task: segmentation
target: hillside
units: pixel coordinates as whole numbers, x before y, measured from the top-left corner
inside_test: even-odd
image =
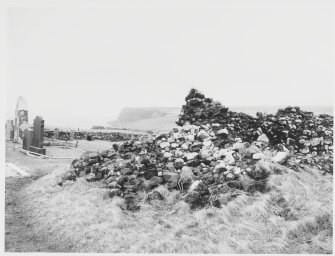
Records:
[[[151,130],[155,131],[162,130],[170,130],[176,126],[175,122],[178,118],[180,112],[180,108],[164,107],[152,107],[150,108],[126,108],[122,109],[116,121],[111,121],[107,124],[109,124],[113,127],[118,128],[137,129],[144,130]]]

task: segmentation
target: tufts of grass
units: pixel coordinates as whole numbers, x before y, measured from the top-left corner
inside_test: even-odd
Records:
[[[108,191],[99,183],[89,183],[81,177],[76,182],[66,181],[61,188],[56,181],[62,174],[63,170],[58,169],[38,180],[25,189],[25,205],[36,233],[49,238],[49,242],[53,247],[65,252],[106,252],[121,253],[125,252],[150,253],[332,253],[332,176],[328,175],[323,176],[317,171],[310,169],[299,172],[287,169],[281,174],[273,174],[267,179],[267,192],[242,193],[233,200],[229,201],[221,208],[210,207],[195,211],[191,210],[188,204],[180,200],[181,196],[178,191],[168,191],[163,185],[156,188],[162,195],[165,200],[147,202],[145,192],[141,194],[140,210],[136,212],[123,211],[125,202],[122,198],[108,198]],[[252,181],[245,180],[245,185]]]

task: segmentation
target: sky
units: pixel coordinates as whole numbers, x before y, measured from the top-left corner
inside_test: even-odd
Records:
[[[243,1],[239,0],[201,1],[172,0],[168,1],[68,1],[30,1],[8,6],[6,14],[6,117],[13,120],[17,97],[24,96],[28,105],[30,124],[36,115],[42,115],[47,125],[90,127],[94,124],[102,124],[115,119],[123,107],[181,107],[190,88],[194,87],[226,106],[296,106],[333,105],[334,63],[334,5],[329,1],[316,0],[312,1],[271,1]]]

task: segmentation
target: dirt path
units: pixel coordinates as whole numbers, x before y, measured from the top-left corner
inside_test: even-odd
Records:
[[[9,178],[6,178],[6,186],[5,209],[5,252],[45,252],[56,251],[56,248],[49,247],[44,237],[39,236],[35,233],[32,224],[30,226],[29,215],[22,206],[21,198],[21,192],[25,187],[30,185],[37,178],[17,177],[13,177]]]
[[[49,173],[56,168],[63,166],[69,166],[70,160],[51,160],[34,158],[24,155],[18,151],[15,151],[8,147],[6,147],[6,162],[10,162],[13,163],[33,176],[29,177],[23,177],[19,175],[7,176],[5,182],[5,252],[52,252],[59,251],[60,248],[55,248],[48,242],[46,238],[38,234],[30,223],[30,213],[24,208],[22,199],[26,187],[29,186],[41,177]]]
[[[30,212],[24,206],[26,202],[23,201],[25,197],[26,189],[40,178],[59,168],[63,169],[69,167],[72,159],[44,159],[31,157],[21,153],[17,150],[13,150],[13,143],[9,142],[6,145],[6,162],[15,164],[15,165],[31,175],[31,177],[23,177],[15,172],[6,174],[5,187],[5,252],[60,252],[63,248],[52,244],[52,238],[41,235],[34,227],[31,223],[33,218]],[[59,156],[71,154],[77,157],[81,155],[81,151],[76,151],[69,149],[63,149],[56,147],[48,147],[47,152],[51,151],[54,155]],[[93,151],[110,147],[112,146],[105,142],[97,142],[88,143],[84,142],[80,144],[83,149]]]

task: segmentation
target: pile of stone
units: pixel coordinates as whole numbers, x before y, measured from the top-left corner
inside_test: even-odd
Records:
[[[294,116],[300,115],[301,111],[297,109],[293,116],[291,107],[272,116],[259,115],[257,119],[244,114],[231,112],[219,104],[214,102],[195,90],[191,90],[186,99],[187,103],[183,108],[178,124],[182,125],[167,133],[161,133],[153,137],[142,137],[137,140],[128,140],[120,145],[114,144],[113,148],[101,153],[92,153],[83,155],[80,159],[74,160],[69,171],[63,179],[74,180],[78,177],[84,177],[90,182],[102,180],[109,189],[110,197],[119,196],[124,197],[128,210],[138,210],[137,199],[138,192],[143,191],[148,192],[148,200],[164,198],[156,191],[151,192],[155,187],[162,185],[171,190],[176,189],[181,191],[182,198],[194,208],[203,207],[209,204],[218,207],[243,191],[251,193],[257,191],[264,191],[266,187],[266,182],[269,175],[285,171],[285,166],[300,168],[305,164],[316,166],[326,172],[332,173],[332,147],[322,151],[302,152],[295,152],[295,148],[281,140],[277,141],[275,136],[271,132],[280,130],[274,125],[266,130],[263,122],[283,122],[280,118],[288,116],[286,122],[292,121]],[[303,115],[302,120],[308,122],[290,130],[293,135],[297,129],[308,127],[310,123],[320,123],[325,129],[316,134],[332,141],[332,134],[326,134],[332,127],[331,118],[327,116],[316,117]],[[312,131],[316,130],[315,126]]]
[[[73,161],[71,168],[72,172],[68,172],[67,179],[75,179],[84,175],[88,181],[104,180],[110,190],[110,196],[123,196],[129,203],[129,207],[134,207],[137,191],[149,191],[159,185],[163,184],[169,189],[177,189],[188,192],[186,199],[195,207],[203,206],[212,202],[208,199],[213,195],[210,190],[216,191],[218,187],[225,185],[235,188],[243,189],[241,182],[236,182],[240,177],[249,175],[255,179],[265,179],[270,172],[254,172],[257,162],[265,157],[259,147],[239,142],[235,143],[231,146],[221,147],[215,146],[227,135],[221,131],[214,131],[215,125],[199,126],[190,125],[174,129],[169,133],[162,133],[151,139],[147,138],[138,141],[130,140],[118,146],[115,143],[114,148],[101,153],[90,153],[77,160]]]
[[[217,129],[221,129],[226,128],[233,137],[239,137],[244,141],[251,142],[257,139],[259,135],[264,133],[269,139],[272,145],[276,145],[282,143],[289,147],[293,147],[296,152],[307,153],[313,152],[320,154],[333,150],[333,116],[324,114],[316,116],[311,112],[302,111],[299,107],[287,107],[286,109],[280,110],[274,115],[258,113],[256,118],[245,114],[229,111],[227,107],[222,106],[221,103],[213,101],[211,98],[206,98],[203,94],[193,88],[185,99],[186,103],[183,107],[177,123],[179,125],[189,124],[202,125],[218,123]]]
[[[259,127],[256,119],[246,114],[229,111],[227,107],[222,106],[220,102],[214,101],[210,98],[205,97],[202,93],[194,89],[192,89],[185,99],[186,100],[186,104],[182,106],[181,112],[179,116],[179,119],[176,123],[177,125],[182,126],[186,124],[192,124],[196,125],[217,124],[217,129],[227,129],[233,137],[240,137],[244,141],[250,142],[256,140],[260,133],[257,129]]]

